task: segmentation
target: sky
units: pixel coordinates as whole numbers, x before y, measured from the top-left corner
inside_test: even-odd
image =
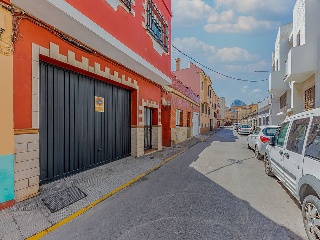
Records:
[[[292,14],[295,0],[172,0],[172,10],[173,14],[172,23],[172,44],[181,51],[212,70],[219,72],[225,75],[246,80],[261,80],[268,79],[269,72],[254,72],[257,71],[271,71],[272,52],[275,50],[275,42],[279,26],[292,22]],[[200,66],[211,79],[213,83],[213,88],[219,97],[226,97],[227,107],[236,99],[240,99],[247,104],[256,103],[265,99],[268,95],[268,81],[251,82],[245,81],[238,81],[224,77],[212,71]],[[181,58],[181,68],[188,68],[191,60],[172,47],[172,70],[175,70],[175,58]]]

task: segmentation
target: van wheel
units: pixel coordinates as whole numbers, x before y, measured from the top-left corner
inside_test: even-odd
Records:
[[[270,162],[267,156],[265,154],[264,159],[264,165],[265,173],[269,176],[273,177],[274,175],[271,170]]]
[[[310,195],[304,199],[302,207],[302,212],[304,225],[308,238],[308,239],[313,240],[320,239],[320,201],[317,197]]]

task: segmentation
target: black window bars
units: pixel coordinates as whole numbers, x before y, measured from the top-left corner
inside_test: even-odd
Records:
[[[131,11],[131,7],[132,3],[131,0],[120,0],[129,10],[130,11]]]
[[[148,0],[147,9],[147,29],[153,37],[162,47],[167,53],[168,51],[168,25],[165,21],[163,17],[160,13],[156,6],[153,2],[152,0]]]

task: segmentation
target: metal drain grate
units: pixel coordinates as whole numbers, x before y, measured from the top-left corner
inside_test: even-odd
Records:
[[[79,189],[75,187],[71,187],[64,190],[51,195],[44,198],[42,200],[51,212],[52,213],[56,212],[74,203],[87,196],[85,193],[84,193]]]

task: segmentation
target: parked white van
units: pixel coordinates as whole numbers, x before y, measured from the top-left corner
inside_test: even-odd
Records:
[[[270,144],[267,148],[264,158],[265,172],[271,176],[275,175],[302,205],[302,214],[305,228],[309,239],[320,239],[320,150],[320,108],[313,110],[304,112],[287,118],[281,125],[279,130],[274,137],[271,138]]]

